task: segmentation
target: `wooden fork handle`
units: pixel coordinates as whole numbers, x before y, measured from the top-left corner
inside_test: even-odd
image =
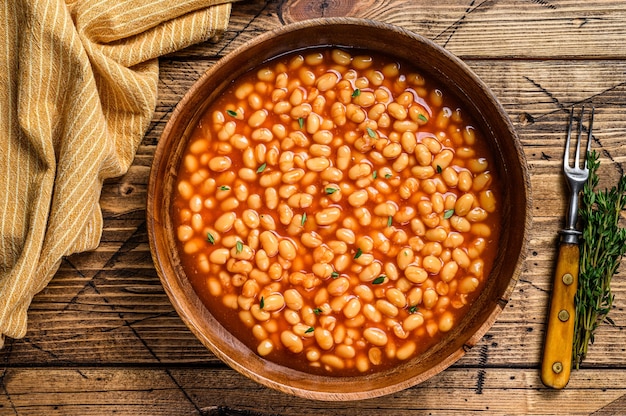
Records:
[[[548,323],[544,346],[541,374],[542,381],[546,386],[558,389],[564,388],[569,381],[572,362],[572,355],[575,318],[575,305],[574,300],[578,283],[579,261],[579,244],[561,243],[554,278],[548,319]]]

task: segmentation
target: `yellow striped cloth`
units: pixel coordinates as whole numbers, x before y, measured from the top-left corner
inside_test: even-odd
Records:
[[[229,0],[5,0],[0,3],[0,170],[0,348],[6,336],[19,339],[26,334],[28,308],[34,295],[45,287],[56,271],[63,256],[98,247],[102,229],[102,218],[99,201],[103,180],[124,174],[132,162],[137,147],[151,120],[156,103],[158,75],[158,56],[219,36],[226,29],[231,9]]]

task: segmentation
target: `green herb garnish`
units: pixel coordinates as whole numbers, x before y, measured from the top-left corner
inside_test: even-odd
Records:
[[[237,117],[238,115],[238,113],[236,111],[232,110],[226,110],[226,113],[232,117]]]
[[[362,248],[358,248],[354,256],[354,259],[358,259],[363,253],[361,249]]]
[[[304,226],[307,219],[307,214],[305,213],[303,213],[301,218],[301,222],[300,223],[302,227]]]
[[[264,163],[258,167],[256,171],[256,173],[261,173],[266,169],[267,165],[268,164]]]
[[[409,307],[408,310],[409,313],[412,314],[416,313],[418,310],[418,309],[417,305],[413,305]]]
[[[376,132],[372,129],[373,128],[368,127],[366,129],[368,136],[372,138],[377,138]]]
[[[372,174],[373,179],[376,179],[378,175],[377,170],[374,170]]]
[[[306,334],[314,332],[314,328],[313,327],[309,327],[304,333]]]
[[[442,174],[442,167],[440,165],[436,165],[436,172],[440,174],[441,172]]]
[[[322,313],[322,309],[318,307],[319,308],[314,308],[313,311],[314,314],[319,315]]]
[[[597,173],[600,164],[597,152],[593,151],[588,154],[587,159],[590,173],[588,182],[583,187],[579,212],[582,225],[582,242],[580,248],[580,266],[577,292],[575,297],[576,313],[573,348],[573,364],[577,370],[586,356],[589,345],[594,343],[595,330],[603,322],[613,325],[612,319],[608,316],[613,304],[614,296],[611,290],[611,280],[626,252],[626,229],[619,225],[621,213],[626,207],[626,175],[622,175],[617,184],[610,189],[595,190],[599,180]]]
[[[454,209],[450,209],[445,211],[444,210],[444,214],[443,218],[445,219],[448,219],[452,217],[454,214]]]
[[[354,98],[359,96],[361,92],[359,88],[357,88],[353,91],[352,96]]]
[[[387,227],[391,227],[393,222],[393,218],[392,216],[388,216],[387,223]]]
[[[303,129],[304,125],[304,118],[300,117],[298,120],[299,128],[302,129]]]
[[[230,187],[225,185],[223,185],[219,187],[219,190],[225,191],[230,190]]]
[[[237,241],[236,244],[236,253],[238,254],[242,252],[243,248],[243,242],[239,241]]]
[[[419,120],[426,122],[428,121],[428,119],[425,115],[421,114],[419,114],[418,117]]]
[[[385,173],[385,177],[386,179],[390,179],[394,176],[392,174],[388,173],[386,175]]]
[[[261,310],[262,309],[263,309],[265,305],[264,298],[265,297],[261,297],[260,300],[259,306]]]
[[[335,279],[339,277],[341,275],[338,272],[334,271],[331,274],[331,278]]]
[[[385,275],[381,275],[372,281],[372,284],[379,285],[377,284],[381,284],[385,281],[386,277]]]
[[[215,244],[215,239],[213,235],[209,232],[207,232],[207,241],[211,244]]]
[[[330,187],[326,187],[328,188],[325,188],[325,193],[331,195],[329,194],[333,194],[339,190],[340,189]]]

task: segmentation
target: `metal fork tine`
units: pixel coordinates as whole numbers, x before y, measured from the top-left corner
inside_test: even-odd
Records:
[[[591,149],[592,137],[592,132],[594,117],[595,111],[595,107],[592,107],[591,112],[591,114],[588,129],[588,135],[587,140],[586,155],[587,155],[589,155]],[[584,168],[588,170],[588,160],[587,156],[585,158],[585,163]]]
[[[567,129],[565,148],[563,163],[564,168],[570,167],[569,166],[569,158],[570,146],[572,127],[574,116],[574,107],[572,107],[570,114],[568,130]]]
[[[584,106],[582,106],[581,109],[579,120],[577,139],[575,154],[574,168],[579,169],[580,165],[580,144],[582,135],[583,125],[584,110]]]

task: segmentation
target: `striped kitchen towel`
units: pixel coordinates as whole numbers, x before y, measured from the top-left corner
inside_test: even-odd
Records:
[[[34,295],[45,287],[58,268],[62,257],[98,247],[102,230],[102,217],[99,201],[103,180],[125,173],[151,120],[156,103],[158,75],[158,56],[219,36],[226,29],[231,9],[230,0],[7,0],[0,2],[0,105],[0,261],[0,348],[6,335],[17,339],[26,335],[27,311]]]

